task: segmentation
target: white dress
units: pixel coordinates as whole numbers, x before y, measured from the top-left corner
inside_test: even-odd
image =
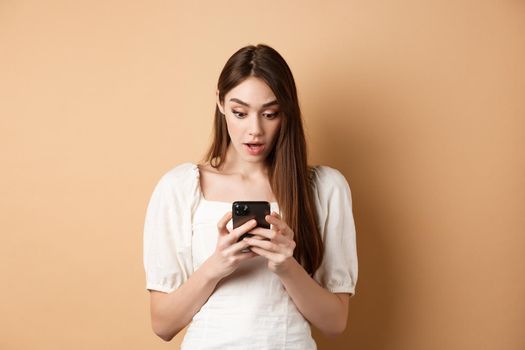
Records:
[[[262,257],[256,257],[245,262],[232,274],[220,281],[212,295],[195,315],[185,334],[181,349],[298,349],[302,350],[317,349],[312,337],[309,323],[300,313],[277,276],[267,268],[267,260]],[[146,276],[146,289],[169,293],[181,285],[214,251],[217,240],[217,222],[227,211],[231,211],[231,202],[208,201],[203,197],[199,180],[200,175],[197,165],[192,163],[183,163],[172,168],[159,179],[148,204],[144,228],[144,265]],[[350,189],[343,175],[335,169],[325,166],[317,166],[314,173],[315,199],[319,226],[325,247],[324,261],[313,277],[320,285],[332,292],[355,294],[358,271],[354,219],[353,221]],[[271,210],[279,212],[278,203],[271,203]]]

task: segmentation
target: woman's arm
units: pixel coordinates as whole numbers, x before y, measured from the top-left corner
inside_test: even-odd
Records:
[[[346,328],[348,313],[348,307],[349,293],[333,293],[320,286],[292,256],[296,245],[293,239],[294,233],[281,219],[276,212],[266,216],[266,220],[273,225],[273,230],[258,228],[250,231],[260,237],[247,238],[243,239],[249,243],[252,251],[268,259],[268,268],[279,276],[288,293],[303,316],[327,336],[335,336],[341,334]],[[270,239],[265,240],[260,238]]]
[[[219,280],[211,274],[209,266],[212,263],[208,259],[177,289],[170,293],[166,293],[152,290],[150,293],[151,319],[153,331],[161,338],[166,341],[169,341],[187,325],[204,304],[212,293]]]
[[[151,318],[153,331],[165,341],[169,341],[187,325],[191,322],[193,317],[207,301],[220,280],[235,271],[242,261],[252,258],[257,255],[252,252],[244,253],[240,251],[247,248],[248,244],[243,241],[237,242],[240,236],[256,227],[256,221],[252,220],[229,232],[226,226],[232,215],[229,211],[223,217],[218,224],[219,235],[215,252],[178,288],[170,293],[155,291],[150,292]]]
[[[343,333],[346,328],[348,315],[348,307],[349,295],[346,293],[332,293],[319,285],[316,281],[311,278],[300,264],[293,257],[285,262],[285,266],[277,273],[291,298],[303,316],[313,324],[317,328],[327,336],[335,336]]]

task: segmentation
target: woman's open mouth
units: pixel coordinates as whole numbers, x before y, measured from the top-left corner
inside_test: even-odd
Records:
[[[247,143],[243,144],[247,151],[250,155],[260,155],[263,151],[265,147],[265,145],[264,144],[254,143]]]

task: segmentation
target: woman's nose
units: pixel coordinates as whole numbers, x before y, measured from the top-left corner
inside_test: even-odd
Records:
[[[263,130],[261,122],[261,117],[260,119],[258,115],[251,115],[249,119],[250,119],[249,126],[249,134],[252,135],[261,135],[263,134]]]

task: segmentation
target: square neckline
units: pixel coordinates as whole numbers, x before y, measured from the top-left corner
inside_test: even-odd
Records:
[[[200,176],[201,176],[200,169],[198,164],[194,163],[194,168],[196,172],[197,178],[197,189],[199,193],[199,197],[201,201],[209,203],[224,204],[222,205],[227,204],[231,206],[234,202],[225,201],[213,200],[209,200],[205,198],[201,187]],[[269,202],[271,206],[278,206],[278,203],[275,201],[271,201],[273,202]]]

